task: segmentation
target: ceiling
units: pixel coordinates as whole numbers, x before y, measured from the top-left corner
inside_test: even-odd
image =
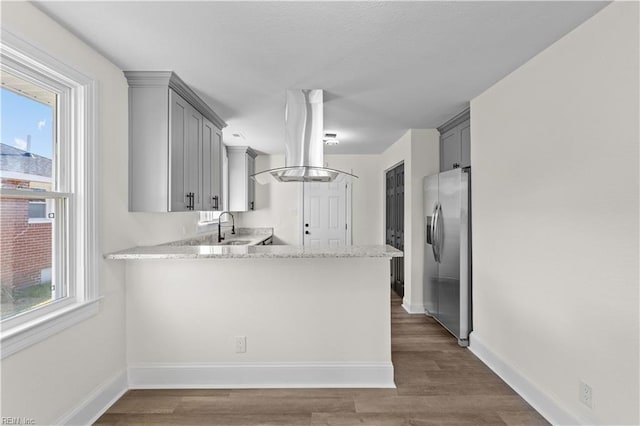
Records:
[[[123,70],[173,70],[203,98],[229,125],[224,131],[224,141],[230,145],[249,145],[263,153],[283,153],[285,90],[289,88],[325,89],[324,130],[338,132],[339,146],[326,146],[325,154],[373,154],[382,152],[410,128],[435,128],[465,108],[468,102],[604,7],[606,2],[585,1],[443,2],[430,1],[294,2],[206,2],[132,2],[124,1],[102,2],[55,1],[35,3],[38,7],[103,54]]]

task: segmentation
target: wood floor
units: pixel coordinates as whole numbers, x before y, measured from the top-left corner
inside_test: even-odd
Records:
[[[539,425],[548,423],[510,388],[467,350],[458,346],[456,340],[432,320],[422,315],[408,315],[401,306],[401,300],[392,292],[392,353],[397,389],[253,389],[219,390],[198,389],[184,390],[133,390],[128,392],[97,420],[97,425],[348,425],[386,426],[407,425],[481,425]]]

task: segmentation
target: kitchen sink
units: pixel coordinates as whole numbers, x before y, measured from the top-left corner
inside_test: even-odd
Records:
[[[251,243],[251,241],[247,240],[233,240],[229,241],[221,243],[221,245],[247,245]]]

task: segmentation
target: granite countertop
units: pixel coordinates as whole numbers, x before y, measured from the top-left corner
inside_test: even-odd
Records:
[[[225,246],[226,243],[240,241],[245,242],[248,246],[260,244],[266,240],[273,237],[273,228],[237,228],[234,235],[229,228],[225,226],[222,233],[224,240],[219,243],[217,232],[202,235],[187,239],[166,243],[154,247],[165,246]]]
[[[357,245],[333,247],[325,246],[269,245],[259,245],[265,240],[272,237],[272,228],[241,228],[236,231],[236,236],[227,231],[224,242],[237,240],[250,241],[250,244],[238,245],[224,245],[217,243],[217,234],[209,234],[193,238],[152,246],[141,246],[123,250],[105,255],[105,259],[124,260],[167,259],[250,258],[340,258],[371,257],[390,258],[403,256],[403,252],[387,245]]]

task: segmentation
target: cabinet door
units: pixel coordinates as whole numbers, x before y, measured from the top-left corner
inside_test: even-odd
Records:
[[[214,140],[212,160],[214,166],[213,168],[212,189],[213,197],[217,197],[216,199],[215,210],[222,211],[224,203],[223,196],[223,137],[221,129],[215,128],[214,136]]]
[[[170,109],[169,132],[169,186],[170,190],[169,199],[169,211],[186,211],[190,205],[190,200],[187,196],[189,189],[189,183],[186,175],[187,171],[188,151],[188,119],[191,108],[189,104],[181,97],[172,90],[169,90]],[[166,185],[166,182],[158,182],[158,185]]]
[[[440,172],[453,169],[455,164],[460,165],[460,145],[459,130],[457,126],[441,135],[440,142]]]
[[[255,159],[249,147],[235,146],[237,147],[227,147],[228,163],[229,200],[228,210],[236,212],[240,212],[252,210],[256,209],[255,200],[255,181],[249,177],[255,173]]]
[[[174,91],[170,90],[170,140],[169,144],[170,154],[169,174],[170,202],[169,211],[176,211],[199,210],[202,202],[201,191],[201,177],[200,156],[202,140],[202,115]]]
[[[214,197],[215,195],[213,191],[215,183],[215,156],[214,152],[215,138],[215,128],[209,120],[205,119],[203,121],[202,160],[202,169],[203,181],[202,185],[203,195],[202,194],[203,200],[202,210],[215,210],[216,200]]]
[[[252,156],[247,154],[246,156],[247,160],[247,181],[248,189],[247,187],[248,201],[248,210],[255,210],[255,181],[251,177],[255,172],[255,160]]]
[[[185,178],[188,183],[188,193],[192,199],[189,210],[202,210],[203,206],[202,187],[202,165],[201,158],[202,146],[203,116],[191,106],[188,118],[188,132],[187,155]]]
[[[203,210],[222,210],[222,158],[221,154],[222,144],[222,133],[208,120],[204,118],[203,125],[202,166],[203,172]]]
[[[460,124],[459,128],[460,134],[460,145],[461,149],[460,162],[460,167],[467,167],[471,166],[470,159],[470,119]]]

